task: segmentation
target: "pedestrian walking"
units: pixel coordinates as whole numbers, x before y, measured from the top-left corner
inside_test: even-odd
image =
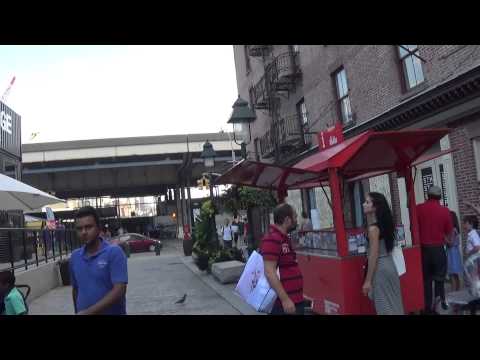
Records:
[[[440,301],[443,310],[447,310],[448,306],[445,299],[445,291],[444,284],[447,272],[447,257],[445,247],[451,240],[453,229],[452,217],[448,208],[440,204],[442,193],[441,189],[437,186],[431,186],[428,191],[428,199],[424,203],[417,206],[417,214],[419,225],[419,231],[421,247],[424,288],[425,307],[424,312],[428,314],[436,313],[433,306],[432,285],[433,280],[435,291],[434,291],[436,302]]]
[[[223,240],[223,244],[225,248],[232,248],[232,241],[233,237],[232,230],[229,219],[225,219],[225,224],[222,228]]]
[[[368,261],[366,274],[362,290],[363,294],[368,297],[373,301],[375,309],[377,315],[403,315],[404,311],[399,276],[391,254],[395,244],[395,230],[392,213],[388,203],[384,195],[376,192],[369,193],[363,206],[367,218],[368,234]]]
[[[238,216],[235,216],[231,225],[233,240],[233,246],[238,248],[239,232],[239,223]]]
[[[467,233],[467,241],[466,248],[467,256],[470,256],[480,251],[480,237],[478,231],[478,220],[476,216],[472,215],[464,216],[463,222],[463,226]]]
[[[296,259],[296,254],[293,248],[288,234],[297,228],[297,214],[293,207],[288,204],[284,203],[277,206],[273,212],[274,224],[270,225],[268,233],[262,238],[260,249],[264,262],[264,267],[265,275],[270,285],[275,291],[278,297],[271,312],[272,315],[292,314],[303,315],[305,307],[303,295],[303,277]],[[280,276],[277,275],[277,266],[279,273]]]
[[[0,314],[3,315],[22,315],[27,314],[27,306],[19,290],[15,286],[15,277],[12,271],[9,270],[0,272],[0,298],[2,298],[2,304]]]
[[[452,218],[453,227],[453,231],[451,239],[447,246],[447,263],[448,274],[452,284],[452,291],[459,291],[460,287],[460,276],[463,272],[463,268],[461,256],[460,251],[460,230],[458,218],[455,212],[450,211]]]
[[[91,315],[95,314],[114,315],[126,314],[126,292],[128,280],[127,261],[125,254],[119,246],[110,244],[100,237],[100,222],[98,214],[93,207],[88,206],[79,209],[75,217],[77,234],[84,246],[74,251],[70,259],[70,270],[74,308],[77,315]]]

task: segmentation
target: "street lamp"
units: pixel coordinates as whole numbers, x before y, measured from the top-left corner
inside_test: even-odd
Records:
[[[216,154],[215,149],[214,151],[213,146],[208,140],[204,143],[203,148],[203,150],[201,154],[201,158],[203,158],[205,167],[208,168],[213,168],[214,166]]]
[[[241,150],[242,156],[245,160],[247,156],[246,146],[251,143],[251,131],[250,124],[256,119],[256,115],[254,111],[249,108],[248,102],[244,100],[239,96],[238,98],[232,106],[233,110],[230,118],[227,123],[229,123],[233,125],[234,140],[236,144],[241,146]]]
[[[215,210],[214,202],[213,189],[213,176],[211,171],[213,170],[215,163],[216,152],[215,151],[212,144],[207,140],[204,144],[202,154],[201,152],[201,157],[204,161],[204,165],[206,169],[212,169],[208,173],[210,193],[210,200]],[[215,211],[213,217],[213,222],[212,227],[213,225],[214,238],[216,243],[217,249],[219,244],[216,224],[215,215]]]

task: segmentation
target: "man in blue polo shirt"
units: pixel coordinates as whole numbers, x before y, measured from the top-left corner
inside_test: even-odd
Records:
[[[76,225],[77,235],[85,245],[73,252],[70,261],[70,270],[74,308],[77,315],[93,315],[97,314],[110,315],[121,315],[126,314],[126,290],[128,281],[127,260],[122,249],[116,245],[111,245],[100,237],[100,223],[97,211],[92,207],[88,206],[79,209],[76,215]]]

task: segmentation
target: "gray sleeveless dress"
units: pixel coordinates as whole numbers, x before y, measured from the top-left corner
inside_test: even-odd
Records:
[[[375,272],[372,281],[372,290],[369,296],[373,301],[377,315],[404,315],[404,311],[399,277],[391,254],[387,253],[384,240],[380,238],[379,245],[379,255]]]

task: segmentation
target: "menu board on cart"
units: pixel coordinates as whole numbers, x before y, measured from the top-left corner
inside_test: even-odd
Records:
[[[434,185],[433,178],[433,171],[431,167],[427,167],[421,170],[422,181],[422,183],[424,194],[424,198],[427,199],[428,197],[428,191],[431,186]]]

